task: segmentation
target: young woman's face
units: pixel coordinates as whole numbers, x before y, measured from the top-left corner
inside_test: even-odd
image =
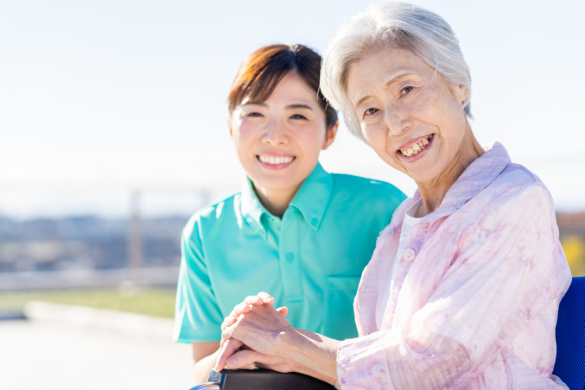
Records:
[[[325,149],[332,143],[335,136],[335,130],[327,132],[324,112],[317,101],[317,93],[311,88],[296,73],[292,72],[282,78],[267,100],[260,102],[251,102],[246,98],[232,113],[230,120],[230,132],[240,162],[256,189],[266,194],[272,191],[296,192],[304,180],[313,170],[317,164],[320,151]]]

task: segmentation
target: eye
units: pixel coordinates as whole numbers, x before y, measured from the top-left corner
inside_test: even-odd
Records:
[[[247,114],[246,117],[263,117],[263,115],[261,113],[257,112],[251,112]]]
[[[400,92],[401,95],[404,95],[412,91],[414,87],[410,86],[405,86],[407,87],[402,88]]]
[[[365,117],[373,115],[379,111],[379,109],[375,108],[369,108],[365,110],[363,116]]]
[[[298,114],[293,114],[290,118],[290,119],[301,120],[307,120],[307,119],[304,115]]]

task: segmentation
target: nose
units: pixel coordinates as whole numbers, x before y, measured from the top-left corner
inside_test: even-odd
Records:
[[[288,143],[288,138],[285,130],[283,125],[276,120],[270,120],[265,127],[265,131],[262,137],[262,142],[273,146],[284,145]]]
[[[387,104],[385,107],[385,121],[389,130],[389,133],[393,135],[399,135],[406,131],[411,124],[410,120],[406,114],[406,109],[399,104]]]

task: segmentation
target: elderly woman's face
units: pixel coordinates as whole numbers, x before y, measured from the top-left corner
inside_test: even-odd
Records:
[[[372,52],[350,66],[348,74],[347,92],[360,122],[362,132],[368,143],[385,162],[408,175],[418,183],[423,183],[437,180],[457,167],[462,159],[460,150],[468,127],[462,102],[468,93],[465,87],[452,88],[429,66],[409,51],[392,48],[384,48]]]

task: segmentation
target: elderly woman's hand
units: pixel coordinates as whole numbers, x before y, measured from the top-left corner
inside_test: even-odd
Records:
[[[278,356],[275,348],[278,337],[294,330],[283,314],[279,313],[271,304],[259,304],[257,305],[246,305],[247,309],[244,313],[240,314],[236,321],[233,325],[226,327],[222,334],[222,344],[216,365],[216,370],[220,371],[225,365],[227,359],[238,351],[243,344],[261,354],[271,356]],[[252,354],[246,353],[239,356],[250,356]],[[273,360],[270,364],[275,364]]]
[[[241,303],[237,305],[232,311],[224,320],[221,326],[221,330],[223,331],[236,322],[237,318],[242,314],[249,312],[253,306],[257,306],[263,304],[267,304],[272,305],[275,301],[273,297],[269,294],[265,292],[261,292],[257,295],[253,296],[249,296]],[[276,310],[283,315],[286,316],[288,312],[288,307],[281,307]]]

